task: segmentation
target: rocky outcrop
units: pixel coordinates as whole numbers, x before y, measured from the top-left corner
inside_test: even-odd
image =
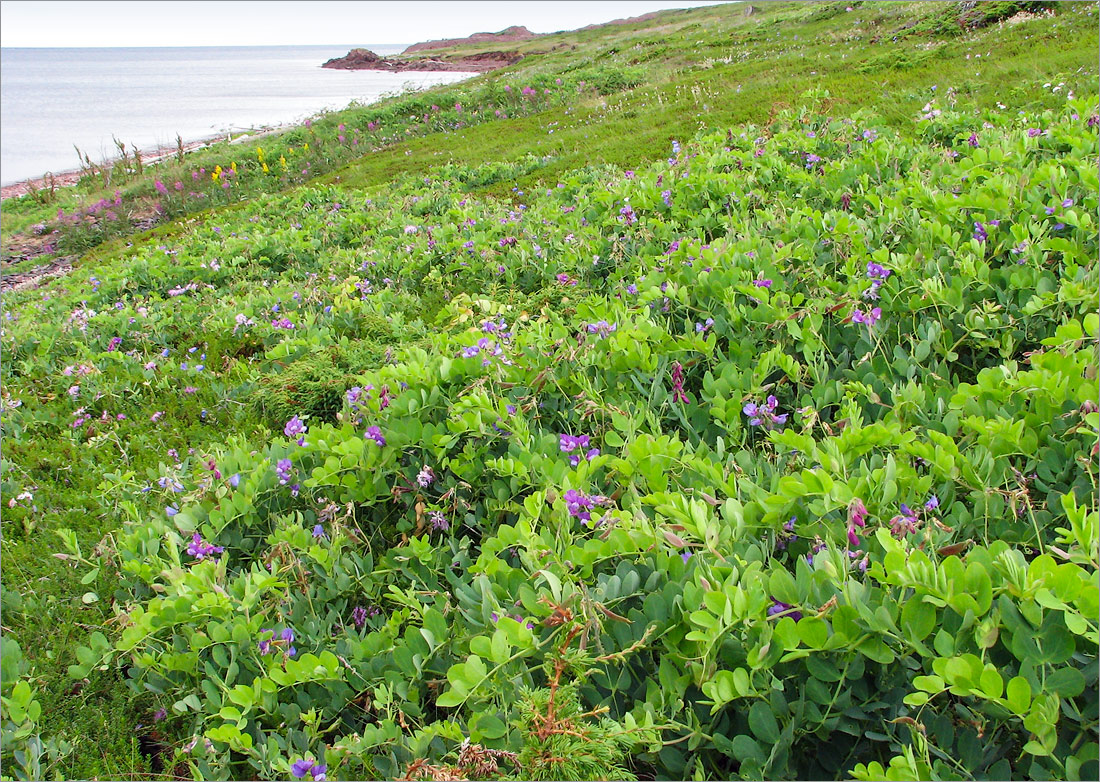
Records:
[[[382,57],[369,50],[360,48],[351,50],[346,56],[329,60],[321,66],[325,68],[352,70],[373,70],[395,72],[413,71],[448,72],[487,72],[514,64],[522,59],[523,55],[517,52],[495,51],[462,56],[425,57],[412,59]]]
[[[414,44],[405,49],[402,54],[408,54],[435,49],[446,48],[467,44],[483,43],[513,42],[527,40],[538,36],[523,26],[512,26],[496,33],[477,33],[465,38],[437,40]]]

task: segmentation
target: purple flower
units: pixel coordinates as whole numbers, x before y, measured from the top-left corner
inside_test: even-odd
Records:
[[[753,280],[753,285],[760,288],[770,289],[773,283],[773,280],[761,277]]]
[[[671,206],[671,190],[663,190],[660,195],[661,198],[665,205],[669,207]]]
[[[981,243],[986,241],[988,237],[985,227],[982,222],[974,222],[974,227],[973,238]]]
[[[708,330],[713,326],[714,322],[713,318],[708,318],[703,322],[695,322],[695,329],[697,333],[704,333]]]
[[[228,482],[231,487],[235,488],[239,486],[240,480],[240,475],[235,473],[235,474],[229,477]]]
[[[277,461],[276,466],[276,475],[281,485],[284,485],[288,483],[291,477],[293,465],[290,459],[283,458]]]
[[[873,129],[868,129],[863,132],[862,137],[864,141],[872,142],[877,139],[877,132]]]
[[[288,437],[294,438],[306,432],[307,428],[301,419],[296,414],[284,425],[284,434]]]
[[[271,650],[272,639],[274,638],[275,632],[273,629],[261,629],[257,645],[260,653],[264,655],[268,654]]]
[[[559,447],[561,452],[568,453],[578,449],[583,450],[588,448],[590,443],[590,437],[587,435],[576,436],[562,433],[559,437]]]
[[[769,619],[778,615],[785,616],[789,616],[796,622],[800,621],[802,617],[801,611],[795,610],[793,605],[772,598],[772,604],[767,610],[767,615]]]
[[[806,168],[808,169],[812,168],[814,164],[821,162],[822,158],[814,153],[809,153],[805,156],[806,164]]]
[[[976,133],[973,133],[969,135],[968,143],[973,149],[979,147],[979,142],[978,137]]]
[[[693,555],[693,552],[686,551],[681,553],[681,557],[682,561],[686,564]]]
[[[1042,130],[1038,128],[1029,128],[1026,132],[1028,137],[1031,138],[1037,137],[1042,134]]]
[[[617,324],[613,323],[609,323],[605,320],[602,320],[587,324],[586,329],[588,333],[596,334],[602,337],[605,337],[617,330]]]
[[[318,539],[327,537],[322,524],[316,524],[312,531],[312,536]]]
[[[872,261],[867,263],[866,270],[867,276],[874,280],[885,281],[891,276],[892,272],[891,270],[875,262]]]
[[[632,207],[627,203],[620,211],[620,215],[623,219],[626,225],[629,226],[633,225],[636,221],[636,217]]]
[[[423,466],[417,475],[416,480],[419,486],[423,488],[427,488],[434,482],[436,477],[433,470],[427,466]]]
[[[291,773],[294,778],[299,779],[304,779],[312,770],[314,766],[313,761],[303,759],[294,762],[291,766]]]
[[[167,715],[167,710],[162,707],[157,710],[154,714],[154,721],[158,722],[166,719]]]
[[[445,531],[449,529],[449,523],[444,514],[439,511],[433,511],[429,513],[429,520],[433,529],[439,531]]]
[[[789,414],[777,414],[778,399],[773,395],[769,395],[766,399],[765,403],[761,405],[754,402],[747,402],[743,408],[743,413],[750,418],[749,425],[754,426],[766,425],[770,429],[783,425],[787,422]]]
[[[188,554],[198,560],[220,554],[224,551],[224,547],[214,546],[205,542],[199,532],[194,532],[192,540],[187,549]]]
[[[568,512],[574,517],[580,520],[591,524],[591,508],[595,507],[604,503],[607,500],[603,497],[595,495],[587,495],[574,489],[570,489],[563,493],[563,498],[565,501]]]
[[[386,445],[386,441],[381,432],[380,427],[376,426],[370,426],[366,431],[365,438],[373,440],[379,447],[383,447]]]
[[[938,508],[940,503],[938,498],[934,493],[926,502],[924,506],[927,510],[934,510]]]
[[[1061,204],[1063,208],[1068,208],[1074,206],[1074,200],[1070,198],[1065,198]]]
[[[351,616],[352,621],[356,628],[362,628],[368,616],[366,609],[360,606],[353,609]]]
[[[865,313],[859,309],[855,309],[851,316],[851,321],[857,323],[862,323],[872,327],[877,321],[881,319],[881,307],[876,307]]]
[[[112,352],[116,350],[123,341],[121,337],[115,337],[110,340],[107,350],[108,352]]]

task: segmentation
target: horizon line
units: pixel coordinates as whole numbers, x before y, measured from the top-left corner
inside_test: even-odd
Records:
[[[0,46],[0,51],[24,49],[147,49],[170,48],[212,48],[223,49],[246,48],[299,47],[307,47],[314,46],[319,47],[340,46],[362,47],[377,46],[409,46],[414,44],[403,42],[374,42],[369,44],[326,43],[314,44],[241,44],[227,45],[213,44],[203,45],[199,44],[153,45],[101,46],[84,45],[62,46],[36,46],[32,45],[18,46]]]

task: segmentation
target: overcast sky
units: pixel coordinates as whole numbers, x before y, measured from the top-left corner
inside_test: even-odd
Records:
[[[229,0],[1,0],[0,5],[0,47],[174,46],[356,44],[407,44],[434,39],[466,36],[475,32],[496,31],[512,25],[524,25],[537,34],[566,30],[663,9],[715,5],[722,0],[538,0],[493,2],[489,0],[323,0],[311,2],[276,0],[247,1]]]

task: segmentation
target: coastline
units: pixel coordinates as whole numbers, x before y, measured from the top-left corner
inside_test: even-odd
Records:
[[[49,188],[49,180],[52,175],[56,187],[70,187],[76,185],[85,174],[85,168],[75,168],[57,172],[47,172],[40,176],[0,186],[0,201],[28,194],[34,190]],[[243,135],[233,138],[224,133],[183,142],[183,152],[190,152],[224,142],[232,144],[254,139],[293,128],[299,124],[295,122],[249,130]],[[178,150],[177,145],[165,145],[141,150],[142,164],[156,164],[175,155]],[[103,165],[113,165],[119,158],[115,157],[103,162]]]

